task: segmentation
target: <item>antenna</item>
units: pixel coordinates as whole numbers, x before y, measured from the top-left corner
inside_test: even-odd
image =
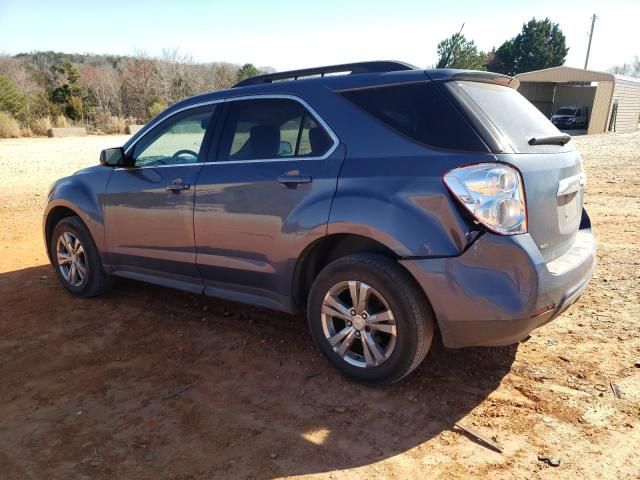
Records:
[[[595,22],[598,18],[596,14],[594,13],[591,18],[591,27],[589,37],[588,47],[586,55],[585,63],[584,67],[585,71],[587,68],[589,59],[592,40],[594,29]]]
[[[454,35],[452,42],[452,44],[444,60],[441,60],[438,64],[436,68],[446,68],[449,62],[451,56],[455,48],[460,37],[462,31],[465,25],[464,21],[457,35]]]

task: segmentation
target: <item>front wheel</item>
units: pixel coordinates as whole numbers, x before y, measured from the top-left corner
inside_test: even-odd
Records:
[[[404,269],[391,259],[377,254],[355,254],[335,261],[323,269],[312,286],[308,303],[308,317],[311,333],[319,349],[339,371],[358,381],[371,384],[389,384],[400,380],[416,368],[425,357],[432,342],[434,327],[432,311],[423,293]]]
[[[70,293],[82,297],[92,297],[104,293],[111,288],[112,280],[105,272],[97,248],[89,231],[79,217],[73,216],[61,219],[55,227],[50,240],[50,247],[52,262],[61,283]]]

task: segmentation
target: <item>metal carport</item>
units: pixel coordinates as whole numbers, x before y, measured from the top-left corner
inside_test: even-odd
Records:
[[[640,79],[603,72],[561,66],[515,75],[520,83],[519,91],[549,117],[558,108],[564,105],[582,105],[588,107],[589,117],[588,134],[610,131],[625,132],[637,130],[640,119]]]

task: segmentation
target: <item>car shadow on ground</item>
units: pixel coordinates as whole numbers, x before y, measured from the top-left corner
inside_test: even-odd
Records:
[[[317,352],[301,318],[129,281],[119,281],[112,292],[95,299],[76,299],[63,290],[49,265],[0,274],[0,375],[4,384],[0,397],[0,470],[21,477],[63,477],[236,478],[264,478],[319,473],[371,464],[417,447],[450,429],[492,393],[510,369],[518,347],[446,350],[436,341],[425,362],[414,373],[396,385],[374,388],[357,384],[339,375]]]

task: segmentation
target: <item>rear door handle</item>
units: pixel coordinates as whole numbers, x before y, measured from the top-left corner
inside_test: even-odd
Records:
[[[296,175],[284,174],[278,177],[278,182],[282,184],[287,185],[307,184],[312,182],[312,177],[303,175]]]
[[[187,190],[190,188],[190,184],[186,183],[183,183],[182,178],[177,178],[179,179],[176,179],[170,184],[165,187],[165,189],[169,191],[178,192],[183,190]]]

